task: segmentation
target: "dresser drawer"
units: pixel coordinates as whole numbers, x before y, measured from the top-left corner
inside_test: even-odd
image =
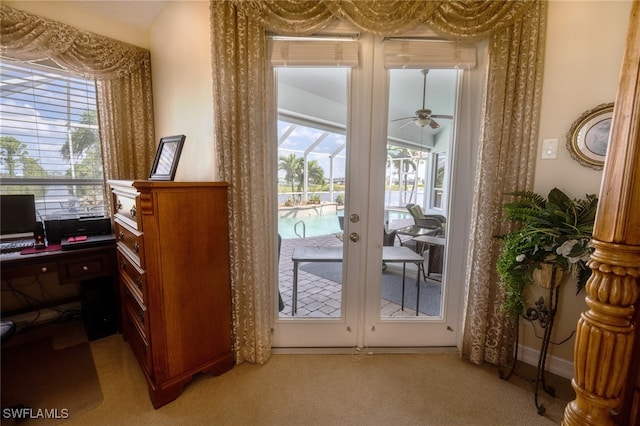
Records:
[[[137,204],[138,197],[137,196],[137,192],[128,192],[114,191],[113,195],[114,209],[114,214],[116,218],[119,218],[134,228],[139,230],[138,215],[139,207]]]
[[[129,253],[129,257],[133,259],[142,269],[145,269],[144,254],[144,249],[143,245],[144,241],[142,234],[136,230],[131,229],[125,225],[120,223],[116,219],[115,224],[116,237],[119,248],[125,248]]]
[[[138,300],[133,295],[124,282],[121,282],[122,298],[122,303],[124,311],[126,312],[136,328],[145,339],[148,340],[150,335],[149,330],[149,320],[148,311],[144,305],[140,304]]]
[[[120,271],[120,276],[124,283],[136,296],[145,306],[147,303],[147,285],[145,272],[134,263],[125,255],[122,252],[118,251],[118,267]]]
[[[147,375],[152,375],[152,353],[150,344],[147,341],[139,332],[135,326],[132,314],[125,309],[123,313],[123,332],[131,347],[137,359],[146,371]]]
[[[80,256],[71,260],[62,260],[59,265],[60,269],[60,280],[63,282],[79,281],[94,278],[106,276],[111,274],[112,255],[106,254],[97,254],[89,256]]]
[[[1,275],[2,280],[9,280],[23,277],[34,276],[49,273],[58,273],[58,262],[43,262],[41,263],[36,263],[27,265],[6,267],[5,265],[2,266]]]

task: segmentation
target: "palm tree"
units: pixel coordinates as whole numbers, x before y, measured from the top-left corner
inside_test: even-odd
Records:
[[[82,114],[80,122],[81,126],[75,128],[71,134],[71,143],[68,141],[61,147],[60,152],[63,159],[70,162],[71,166],[65,175],[73,179],[80,178],[96,179],[102,177],[102,168],[95,166],[101,164],[101,149],[98,131],[94,126],[98,124],[97,117],[97,112],[94,110],[84,110]],[[84,198],[87,203],[91,205],[95,205],[95,188],[88,186],[83,186],[69,185],[69,192],[75,196]],[[72,162],[72,156],[77,159],[82,158],[82,162],[76,163]]]
[[[393,162],[398,164],[397,168],[399,173],[399,179],[398,183],[401,187],[402,201],[400,202],[406,203],[411,201],[415,190],[415,180],[412,184],[411,198],[407,201],[406,197],[406,193],[408,185],[407,177],[410,172],[417,171],[417,166],[413,160],[413,156],[411,151],[405,148],[397,148],[392,150],[388,150],[388,155],[397,160]],[[404,174],[404,179],[401,178]],[[400,170],[401,166],[403,170]]]
[[[318,162],[317,160],[310,160],[307,165],[307,174],[309,182],[316,184],[324,184],[324,170]]]
[[[64,160],[69,161],[71,160],[71,152],[73,152],[73,156],[77,158],[81,157],[86,152],[99,152],[100,148],[100,142],[97,130],[87,126],[97,125],[97,114],[95,110],[86,110],[82,113],[82,117],[80,123],[85,126],[77,128],[71,133],[71,148],[68,141],[59,149]]]
[[[297,182],[299,186],[302,175],[303,163],[303,159],[298,157],[293,153],[288,156],[280,156],[279,159],[278,170],[285,170],[285,180],[291,184],[291,189],[292,193],[295,192],[294,185]]]

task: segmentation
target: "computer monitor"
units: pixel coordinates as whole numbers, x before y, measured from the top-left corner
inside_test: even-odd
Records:
[[[35,198],[33,194],[22,194],[18,195],[0,194],[0,240],[8,240],[33,237],[33,233],[35,229],[36,215],[35,202]]]

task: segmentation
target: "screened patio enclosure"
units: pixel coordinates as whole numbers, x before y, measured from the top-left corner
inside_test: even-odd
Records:
[[[279,81],[278,142],[278,202],[280,210],[303,206],[334,205],[337,212],[341,211],[345,195],[346,124],[341,121],[339,112],[346,110],[347,98],[322,87],[325,80],[335,79],[340,70],[324,69],[310,77],[311,69],[283,68],[278,70]],[[386,222],[391,226],[389,214],[395,212],[407,212],[406,205],[410,203],[421,205],[425,211],[446,215],[446,171],[449,147],[453,136],[453,120],[439,119],[438,129],[401,119],[412,117],[424,102],[423,93],[429,92],[430,106],[435,111],[453,115],[457,80],[460,73],[456,70],[429,70],[427,75],[421,70],[395,70],[389,70],[389,97],[387,150],[384,204]],[[304,96],[316,97],[317,101],[303,103],[296,101]],[[301,82],[314,80],[314,87],[310,88]]]

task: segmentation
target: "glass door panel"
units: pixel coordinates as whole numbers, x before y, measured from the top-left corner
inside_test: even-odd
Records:
[[[281,317],[292,316],[298,318],[342,318],[342,285],[342,239],[344,224],[346,141],[346,88],[347,70],[335,68],[280,68],[277,73],[278,92],[278,232],[281,238],[280,267],[280,289],[285,307],[280,313]]]
[[[385,141],[383,149],[373,148],[373,155],[384,156],[384,176],[375,179],[377,187],[372,188],[371,200],[379,203],[377,209],[371,208],[372,214],[382,215],[382,244],[380,269],[372,265],[368,270],[372,278],[368,280],[365,337],[366,346],[413,346],[456,345],[455,336],[448,328],[447,312],[445,303],[447,294],[446,264],[449,176],[451,167],[448,153],[452,151],[459,70],[390,69],[385,71],[388,84],[388,104],[386,134],[379,139]],[[406,261],[398,262],[388,261],[391,250]],[[417,255],[418,261],[408,260]],[[449,315],[458,315],[450,310]],[[377,230],[370,229],[370,235]]]
[[[385,238],[384,245],[409,249],[420,255],[424,261],[417,263],[383,265],[381,284],[380,318],[406,317],[442,318],[444,256],[446,241],[445,178],[448,172],[446,162],[447,154],[452,144],[452,132],[458,76],[458,70],[390,69],[389,74],[389,124],[387,132],[387,160],[384,192]]]

